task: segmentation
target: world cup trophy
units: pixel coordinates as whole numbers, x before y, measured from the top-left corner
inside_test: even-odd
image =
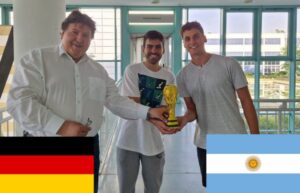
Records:
[[[165,101],[168,107],[169,115],[168,119],[167,126],[172,127],[178,127],[179,125],[177,120],[175,116],[175,110],[177,95],[177,89],[175,85],[174,85],[169,84],[164,87],[163,93]]]

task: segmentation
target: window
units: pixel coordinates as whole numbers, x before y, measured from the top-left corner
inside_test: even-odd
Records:
[[[227,56],[243,56],[243,52],[227,52]]]
[[[252,40],[253,38],[253,13],[251,12],[228,12],[227,14],[226,29],[226,55],[229,56],[252,56],[253,50]],[[247,55],[243,53],[247,52]],[[243,50],[243,52],[240,51]]]
[[[259,96],[263,98],[289,98],[289,87],[290,61],[284,61],[280,58],[289,54],[287,44],[291,39],[288,35],[288,27],[290,10],[286,9],[264,9],[257,12],[251,9],[215,9],[211,8],[201,9],[189,8],[187,12],[189,22],[190,21],[199,21],[203,27],[208,40],[205,47],[208,52],[218,53],[220,51],[222,41],[220,41],[222,27],[226,27],[224,37],[226,37],[225,44],[225,55],[238,58],[241,62],[241,66],[246,74],[249,82],[254,82],[255,64],[260,70],[260,82],[259,82],[261,90],[256,90],[257,93],[261,92]],[[300,21],[300,12],[298,7],[297,41],[297,43],[300,50],[300,29],[299,25]],[[257,30],[260,24],[262,28],[261,33],[258,38],[261,40],[260,44],[254,40],[255,37],[253,32]],[[260,12],[262,16],[261,20],[256,22],[258,25],[254,27],[254,16]],[[260,53],[253,53],[254,46],[261,46]],[[227,15],[223,25],[221,21],[223,21],[221,12],[223,12]],[[259,65],[255,60],[256,58],[261,60]],[[298,62],[300,62],[300,54],[297,54]],[[242,57],[247,57],[247,62],[243,61]],[[248,60],[252,56],[254,60],[248,61]],[[300,82],[298,74],[297,76],[297,82]],[[277,56],[279,60],[275,60]],[[282,90],[277,91],[277,88]],[[300,64],[297,63],[298,68]],[[272,60],[268,59],[269,56]],[[297,83],[298,87],[300,83]]]
[[[298,8],[297,11],[297,48],[296,59],[297,57],[296,66],[296,89],[295,91],[296,95],[296,99],[300,99],[300,8]],[[297,107],[300,108],[300,103],[299,104],[298,102]]]
[[[265,38],[263,42],[265,44],[276,45],[280,45],[281,43],[281,39],[279,38]]]
[[[0,23],[2,26],[2,8],[0,8]]]
[[[120,67],[117,65],[120,64],[121,56],[121,47],[120,49],[121,41],[121,34],[120,27],[121,29],[120,20],[120,8],[81,8],[80,11],[90,16],[96,23],[96,31],[93,39],[87,52],[90,57],[104,66],[108,73],[110,77],[116,80],[120,79]],[[70,13],[68,11],[67,15]]]
[[[245,44],[248,44],[246,45],[251,44],[252,44],[253,39],[249,38],[245,38]]]
[[[289,97],[289,68],[290,62],[286,61],[265,61],[261,63],[260,68],[261,77],[260,78],[260,98],[277,99],[288,99]]]
[[[105,9],[81,9],[82,12],[88,14],[96,23],[96,32],[94,38],[88,51],[86,52],[95,60],[114,60],[115,58],[115,25],[115,18],[114,9],[112,8],[109,8]]]
[[[202,25],[203,29],[208,41],[205,47],[207,52],[219,54],[221,53],[220,41],[221,27],[221,9],[216,9],[210,8],[212,9],[208,9],[202,8],[204,9],[189,9],[188,14],[188,20],[191,21],[197,21]]]
[[[247,79],[248,84],[248,88],[253,99],[254,97],[254,80],[255,66],[255,62],[253,61],[240,61],[241,66],[244,72]]]
[[[265,52],[264,55],[267,56],[280,56],[280,52]]]
[[[220,43],[220,39],[208,39],[206,43],[206,45],[219,45]]]
[[[269,56],[266,54],[272,52],[270,53],[278,52],[280,57],[281,56],[287,56],[288,52],[287,47],[288,33],[288,12],[263,12],[262,17],[262,32],[261,36],[262,40],[261,50],[262,52],[262,56]]]
[[[226,44],[231,45],[242,45],[243,43],[243,39],[241,38],[231,38],[226,40]]]

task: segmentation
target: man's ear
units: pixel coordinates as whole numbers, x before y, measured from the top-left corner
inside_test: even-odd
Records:
[[[62,30],[60,33],[60,38],[62,39],[64,32]]]
[[[204,38],[204,42],[207,42],[207,37],[204,35],[203,34]]]

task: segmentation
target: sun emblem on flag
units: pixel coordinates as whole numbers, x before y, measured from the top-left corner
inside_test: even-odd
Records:
[[[246,166],[248,170],[252,171],[256,171],[260,168],[261,164],[261,162],[259,158],[255,156],[251,156],[247,158],[246,162]]]

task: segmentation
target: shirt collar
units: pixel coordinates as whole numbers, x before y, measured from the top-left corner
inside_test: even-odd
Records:
[[[62,56],[63,54],[67,54],[61,42],[59,45],[59,56]]]

